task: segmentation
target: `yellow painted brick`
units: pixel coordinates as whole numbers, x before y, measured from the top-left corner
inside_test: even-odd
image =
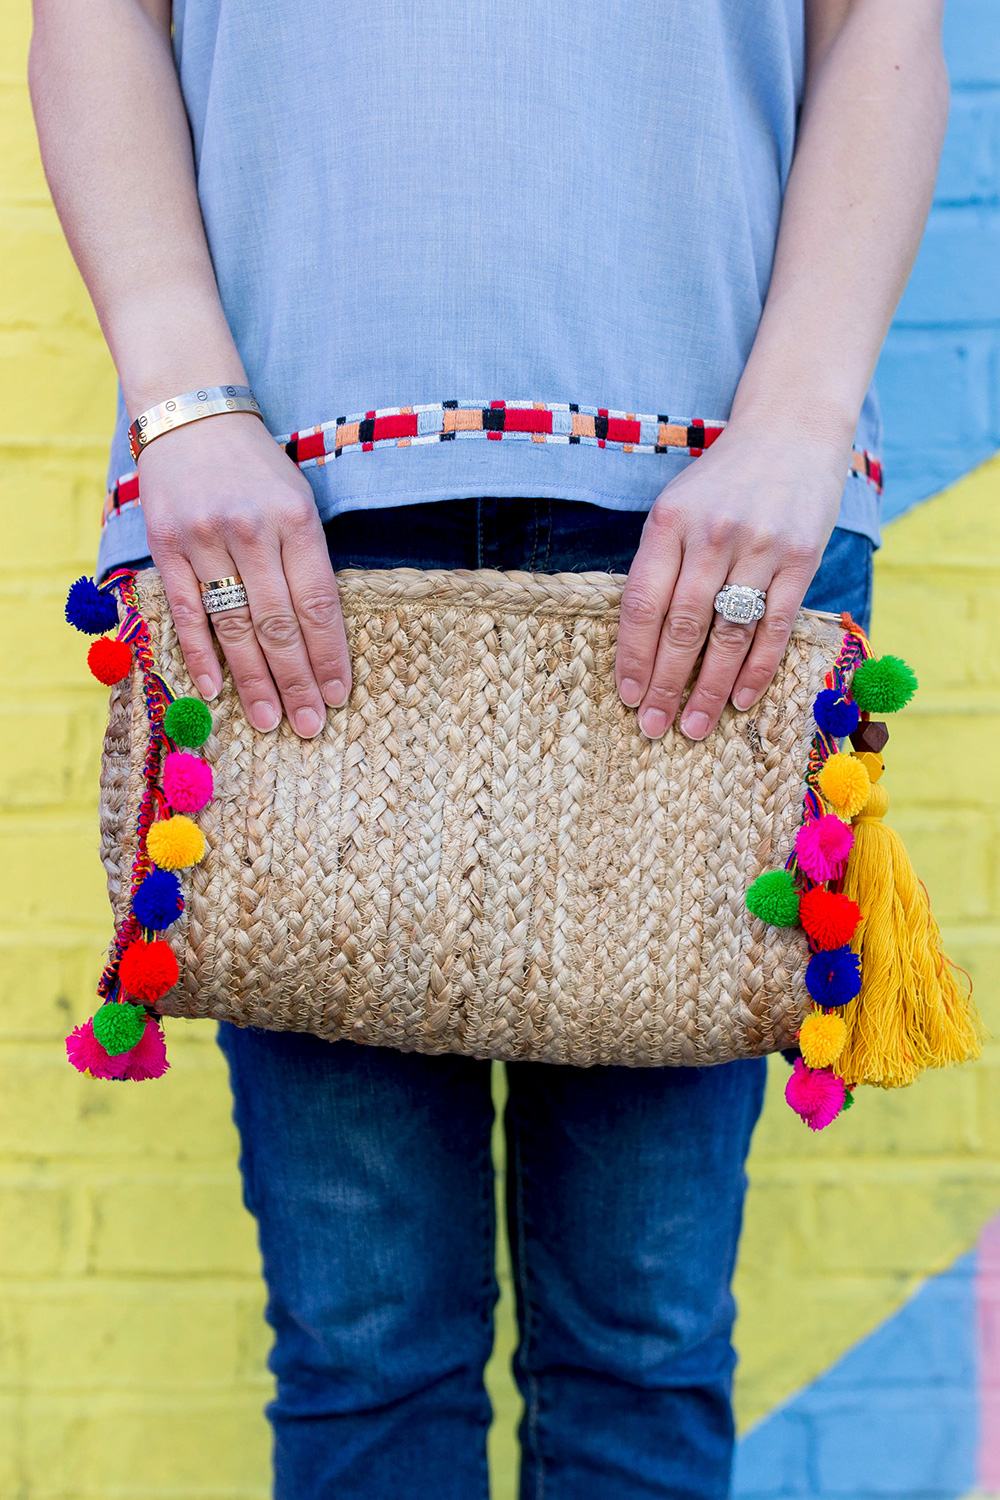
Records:
[[[798,1163],[806,1179],[819,1163],[845,1159],[846,1171],[857,1158],[887,1159],[911,1156],[960,1156],[980,1149],[981,1136],[978,1122],[978,1093],[975,1067],[928,1072],[910,1089],[888,1090],[859,1088],[855,1107],[832,1128],[818,1134],[811,1132],[785,1104],[777,1088],[755,1136],[753,1163]],[[782,1091],[789,1072],[786,1063],[776,1061],[772,1066]]]
[[[70,1231],[71,1209],[70,1196],[65,1183],[53,1183],[40,1178],[36,1180],[12,1181],[0,1178],[0,1277],[53,1275],[60,1270]]]
[[[144,1172],[162,1172],[165,1162],[188,1163],[194,1172],[218,1163],[230,1171],[235,1192],[237,1146],[223,1059],[214,1046],[174,1045],[177,1024],[168,1021],[166,1031],[171,1068],[162,1080],[132,1085],[110,1084],[81,1076],[68,1064],[62,1044],[0,1044],[0,1154],[52,1160],[69,1172],[89,1162],[124,1162],[140,1178]],[[214,1033],[210,1023],[202,1028],[207,1043]]]
[[[103,691],[95,702],[88,693],[84,703],[0,708],[0,735],[6,751],[0,757],[0,807],[13,811],[51,807],[75,811],[85,809],[96,814],[96,792],[100,770],[100,757],[107,712]]]
[[[19,577],[45,572],[64,588],[79,573],[92,571],[99,537],[99,523],[105,488],[107,447],[98,443],[54,451],[34,446],[0,442],[0,506],[4,519],[4,546],[0,560],[0,575],[12,573]]]
[[[23,1497],[37,1498],[28,1488],[24,1464],[22,1411],[20,1394],[0,1394],[0,1494],[10,1500],[19,1500]]]
[[[30,1038],[60,1043],[76,1016],[88,1006],[99,965],[100,949],[77,946],[63,949],[11,944],[0,949],[0,1037],[7,1041]]]
[[[66,593],[74,578],[69,574],[63,579],[49,583],[0,586],[0,637],[16,644],[17,649],[0,662],[0,692],[27,688],[36,691],[44,684],[49,695],[65,702],[64,693],[107,702],[107,692],[90,675],[86,662],[89,638],[67,625],[64,615]]]
[[[0,206],[0,256],[6,273],[0,286],[0,325],[7,329],[94,328],[95,320],[92,305],[62,232],[54,210],[49,203],[36,206]]]
[[[94,1240],[90,1264],[96,1273],[141,1273],[149,1275],[258,1275],[260,1264],[253,1224],[240,1201],[237,1173],[231,1173],[195,1174],[155,1177],[148,1173],[111,1182],[94,1188]]]
[[[30,1397],[24,1402],[23,1434],[25,1493],[32,1500],[130,1500],[148,1500],[164,1495],[194,1500],[222,1497],[226,1500],[267,1500],[270,1442],[258,1397],[235,1394],[228,1399],[200,1394],[186,1399],[127,1397]]]
[[[872,626],[872,644],[878,652],[894,652],[912,664],[922,685],[910,708],[893,721],[893,734],[903,734],[930,694],[960,693],[985,687],[1000,690],[1000,573],[987,579],[970,579],[968,574],[927,573],[926,567],[909,571],[891,570],[878,582],[878,614]],[[942,621],[947,619],[949,628],[942,631]]]
[[[886,767],[884,783],[890,799],[889,821],[895,822],[900,809],[922,805],[944,806],[950,809],[968,808],[994,815],[1000,810],[1000,778],[996,773],[1000,735],[1000,712],[966,714],[956,711],[909,717],[901,727],[892,726],[892,737],[885,753]],[[992,829],[996,826],[990,818],[986,825]]]
[[[31,11],[29,6],[18,4],[9,4],[0,7],[0,68],[7,77],[19,79],[24,76],[27,63],[28,46],[31,33]],[[25,130],[31,130],[30,117],[26,110],[21,128]]]
[[[19,1342],[23,1351],[25,1377],[34,1392],[142,1390],[152,1393],[219,1391],[245,1378],[240,1340],[248,1300],[246,1292],[127,1281],[118,1276],[114,1281],[36,1287],[33,1297],[16,1303]],[[267,1385],[263,1362],[252,1372],[263,1390]],[[261,1320],[260,1298],[249,1298],[256,1319]]]
[[[7,819],[0,821],[0,905],[7,928],[44,929],[47,924],[79,924],[97,932],[110,932],[109,909],[99,861],[99,838],[96,811],[89,819],[74,815],[51,820]]]
[[[113,372],[95,326],[83,321],[90,311],[81,305],[75,313],[66,312],[63,321],[39,328],[31,324],[25,327],[0,329],[0,364],[6,363],[18,370],[18,385],[9,392],[5,389],[0,430],[4,439],[25,438],[36,440],[44,434],[45,412],[55,410],[61,413],[60,431],[64,436],[95,442],[111,434],[115,391]],[[106,454],[99,467],[102,474],[106,464]],[[4,252],[0,236],[0,256]]]
[[[26,81],[7,79],[0,82],[0,137],[4,142],[5,148],[0,169],[0,196],[4,200],[37,201],[44,202],[48,200],[48,193],[37,144],[32,131],[26,127],[30,108]]]
[[[880,1173],[846,1170],[836,1178],[825,1176],[817,1185],[817,1237],[808,1259],[798,1269],[822,1270],[834,1275],[880,1273],[919,1276],[944,1267],[973,1244],[980,1229],[1000,1208],[1000,1172],[985,1165],[968,1165],[961,1174],[950,1175],[932,1158],[919,1170],[912,1166],[904,1176],[897,1163],[887,1163]]]

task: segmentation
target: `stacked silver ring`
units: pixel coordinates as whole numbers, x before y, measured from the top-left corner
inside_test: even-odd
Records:
[[[766,605],[766,592],[755,587],[726,584],[715,597],[714,608],[723,618],[732,623],[749,624],[754,623],[764,616]]]
[[[248,596],[241,579],[234,575],[229,577],[203,584],[201,594],[203,606],[207,614],[212,615],[248,605]]]

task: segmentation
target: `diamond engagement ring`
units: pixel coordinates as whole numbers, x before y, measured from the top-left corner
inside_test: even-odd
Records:
[[[202,584],[202,603],[207,614],[212,615],[248,605],[248,596],[241,579],[234,575],[229,577]]]
[[[765,591],[754,587],[726,584],[715,597],[714,608],[723,618],[732,623],[751,624],[762,618],[765,612],[766,600]]]

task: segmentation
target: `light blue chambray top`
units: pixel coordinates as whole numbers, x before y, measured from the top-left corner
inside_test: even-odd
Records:
[[[789,171],[803,74],[803,0],[376,0],[350,7],[321,0],[174,0],[175,55],[193,134],[201,206],[224,308],[269,429],[277,436],[370,411],[451,402],[477,407],[500,401],[555,403],[676,419],[725,419],[753,339],[768,283],[783,188]],[[483,495],[560,497],[643,511],[690,458],[687,448],[628,452],[620,445],[458,432],[456,440],[359,445],[304,468],[324,520],[341,510]],[[148,552],[139,507],[112,514],[102,535],[100,571]],[[878,497],[872,482],[855,476],[847,482],[838,524],[877,539]],[[121,402],[108,473],[112,481],[132,469]],[[880,421],[871,391],[862,413],[856,446],[877,453]],[[553,438],[572,418],[556,411]],[[433,435],[441,415],[419,418]]]

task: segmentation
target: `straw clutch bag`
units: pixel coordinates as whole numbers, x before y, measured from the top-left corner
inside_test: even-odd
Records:
[[[857,816],[874,790],[880,726],[861,720],[849,686],[856,668],[878,667],[861,632],[831,616],[801,611],[776,680],[750,715],[726,710],[715,734],[694,744],[672,729],[659,742],[645,739],[616,692],[613,668],[622,577],[599,573],[543,575],[400,569],[341,572],[337,575],[355,675],[351,698],[315,740],[301,741],[286,724],[266,735],[248,726],[230,677],[211,709],[193,698],[161,582],[155,570],[76,583],[66,613],[81,629],[112,631],[91,646],[91,667],[112,689],[101,784],[101,840],[116,928],[98,1013],[70,1038],[71,1057],[84,1071],[145,1078],[163,1070],[161,1016],[205,1017],[407,1050],[569,1064],[706,1065],[794,1047],[808,1013],[840,1023],[860,991],[859,909],[843,892]],[[839,737],[853,731],[876,748],[844,754]],[[841,1103],[861,1072],[836,1074]]]

